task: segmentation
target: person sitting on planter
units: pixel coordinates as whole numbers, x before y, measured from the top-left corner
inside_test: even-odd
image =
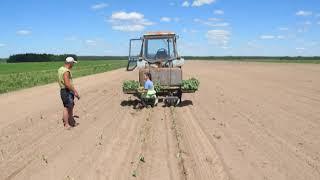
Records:
[[[155,100],[154,103],[155,106],[158,102],[157,96],[156,95],[156,91],[154,89],[154,85],[152,81],[151,73],[147,72],[149,73],[145,73],[144,76],[145,79],[144,88],[147,92],[146,93],[144,96],[146,99],[153,99]]]

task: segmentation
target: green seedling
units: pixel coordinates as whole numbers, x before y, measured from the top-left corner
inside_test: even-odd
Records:
[[[139,159],[141,162],[145,163],[145,161],[144,156],[141,155]]]
[[[137,173],[135,169],[132,174],[133,177],[137,177]]]
[[[140,87],[140,83],[138,81],[130,80],[126,80],[128,81],[124,81],[123,84],[123,90],[126,91],[135,91]]]

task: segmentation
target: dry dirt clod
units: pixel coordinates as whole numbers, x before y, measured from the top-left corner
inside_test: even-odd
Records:
[[[1,150],[1,159],[4,160],[4,152],[5,151]]]
[[[42,155],[42,160],[47,164],[48,164],[48,160],[46,156],[45,158],[45,155]]]
[[[67,177],[64,179],[69,180],[73,180],[75,179],[69,176],[65,176]]]
[[[221,135],[213,134],[213,136],[217,139],[221,139]]]
[[[221,122],[218,124],[222,127],[226,127],[226,124],[222,122]]]
[[[212,158],[207,156],[205,160],[209,163],[212,164],[213,161]]]

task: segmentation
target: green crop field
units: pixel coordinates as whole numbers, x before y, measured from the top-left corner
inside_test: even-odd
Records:
[[[38,63],[0,63],[0,94],[15,90],[51,83],[57,81],[57,71],[59,67],[63,65],[63,62],[42,62]],[[75,65],[72,71],[73,77],[75,78],[87,75],[99,73],[121,68],[126,66],[127,62],[123,60],[101,60],[97,61],[81,61]]]

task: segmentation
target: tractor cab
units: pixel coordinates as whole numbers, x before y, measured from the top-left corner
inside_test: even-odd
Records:
[[[129,46],[129,60],[127,68],[128,71],[133,71],[136,67],[140,68],[144,68],[148,66],[166,67],[173,67],[172,61],[180,59],[177,50],[177,38],[178,38],[176,34],[172,32],[151,32],[144,34],[140,39],[131,39]]]

